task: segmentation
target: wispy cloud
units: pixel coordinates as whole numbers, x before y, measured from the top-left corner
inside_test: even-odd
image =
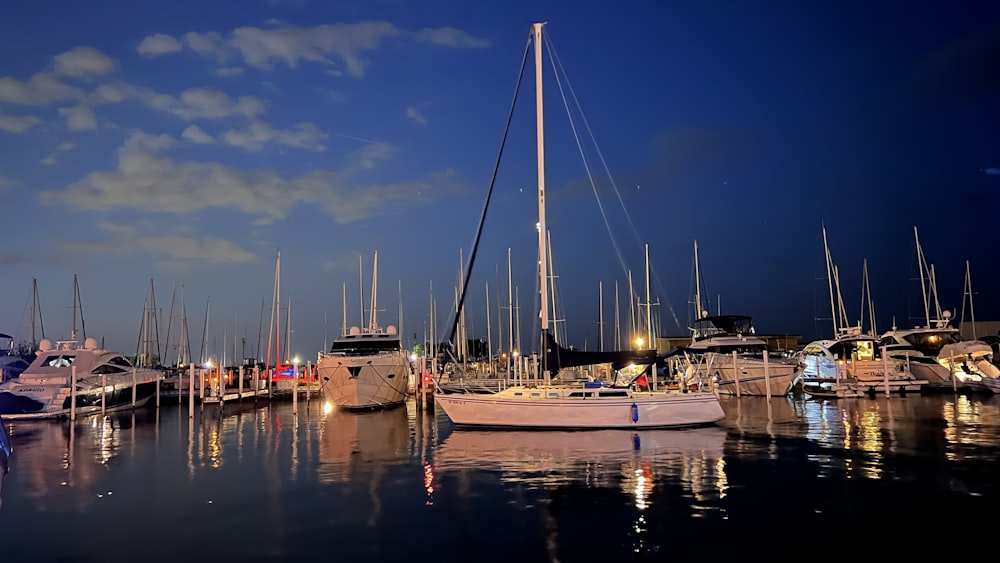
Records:
[[[408,106],[405,111],[406,117],[418,124],[423,125],[427,125],[427,119],[420,110],[413,106]]]
[[[172,36],[165,34],[158,33],[153,35],[145,37],[137,47],[136,51],[141,55],[145,57],[154,57],[170,53],[179,52],[183,50],[183,45],[179,40]]]
[[[94,172],[63,190],[42,191],[40,198],[44,204],[66,206],[79,210],[102,211],[117,209],[138,209],[166,214],[183,215],[215,208],[241,211],[257,218],[258,224],[284,219],[292,207],[299,204],[316,205],[340,223],[348,223],[429,200],[439,194],[459,189],[459,183],[452,170],[431,173],[422,178],[392,183],[370,183],[356,176],[395,154],[393,148],[383,143],[367,145],[355,154],[350,164],[340,171],[315,171],[299,177],[285,177],[268,170],[240,170],[217,162],[177,161],[159,154],[176,142],[167,135],[155,136],[135,131],[118,151],[118,166],[115,170]]]
[[[91,108],[82,104],[76,106],[65,108],[59,108],[59,113],[65,118],[67,128],[71,131],[76,131],[93,130],[97,128],[97,116]]]
[[[76,47],[54,57],[55,72],[61,75],[75,77],[84,77],[104,75],[113,72],[115,68],[115,64],[113,60],[96,49],[89,47]]]
[[[325,147],[321,142],[329,137],[310,122],[299,123],[289,130],[278,130],[264,122],[257,121],[244,128],[228,130],[221,135],[222,140],[227,144],[251,151],[259,150],[269,143],[301,148],[317,152],[325,151]]]
[[[25,83],[11,77],[0,77],[0,103],[6,103],[37,106],[43,106],[59,101],[82,98],[84,94],[81,89],[62,83],[55,75],[48,73],[37,73]]]
[[[355,77],[362,77],[370,63],[365,54],[374,50],[387,38],[398,38],[415,42],[451,48],[484,48],[490,45],[489,41],[475,37],[457,28],[426,28],[416,31],[406,31],[387,21],[368,21],[350,24],[328,24],[306,28],[292,26],[274,21],[270,27],[243,26],[232,30],[226,38],[215,32],[202,33],[188,32],[179,40],[170,35],[156,34],[143,39],[139,52],[145,56],[157,56],[182,50],[185,45],[194,51],[224,61],[236,54],[244,63],[261,70],[271,70],[280,63],[294,69],[304,62],[328,65],[327,72],[334,75],[345,73]]]
[[[188,121],[199,119],[220,119],[236,115],[252,118],[265,112],[265,101],[253,96],[241,96],[234,99],[224,92],[215,89],[200,87],[186,90],[178,97],[167,94],[155,94],[147,102],[149,106],[155,109],[171,113]]]
[[[0,129],[12,133],[21,133],[40,123],[41,120],[37,117],[29,115],[23,116],[12,116],[0,111]]]
[[[190,125],[182,132],[181,137],[186,140],[198,144],[209,144],[217,142],[213,137],[196,125]]]

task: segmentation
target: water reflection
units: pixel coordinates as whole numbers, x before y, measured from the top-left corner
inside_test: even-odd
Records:
[[[457,430],[451,433],[436,450],[433,463],[437,472],[465,470],[486,470],[498,472],[501,480],[539,488],[551,488],[572,483],[598,487],[617,486],[635,498],[636,505],[644,508],[649,501],[649,494],[657,478],[668,477],[683,483],[696,495],[725,490],[725,476],[722,462],[726,431],[718,426],[684,430],[657,430],[520,431]]]
[[[72,499],[80,509],[105,496],[110,495],[114,491],[97,491],[92,494],[79,494],[80,491],[91,491],[106,472],[106,466],[123,453],[135,441],[136,413],[125,413],[111,415],[86,417],[75,423],[50,420],[8,422],[11,440],[17,445],[16,453],[11,459],[11,472],[16,472],[19,484],[19,495],[32,499],[36,509],[42,511],[58,507]],[[74,489],[78,494],[71,494]]]
[[[343,483],[363,477],[367,472],[376,475],[387,465],[407,462],[410,445],[410,432],[406,407],[400,406],[389,409],[363,412],[335,410],[325,415],[319,430],[319,463],[317,469],[319,481],[326,484]]]

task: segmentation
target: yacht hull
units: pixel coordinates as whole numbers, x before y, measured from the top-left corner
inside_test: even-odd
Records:
[[[663,428],[700,426],[714,423],[722,419],[725,415],[717,396],[711,393],[635,392],[621,398],[546,398],[547,390],[542,388],[525,389],[527,396],[515,397],[518,388],[509,388],[499,393],[483,394],[451,393],[434,395],[435,405],[440,406],[457,426],[484,427],[601,429],[624,428]],[[537,397],[530,396],[536,391]]]
[[[131,382],[126,383],[111,384],[102,392],[101,387],[78,392],[75,397],[76,407],[72,408],[69,388],[64,385],[4,385],[5,389],[0,392],[0,414],[5,419],[37,419],[69,417],[74,411],[78,416],[102,411],[109,412],[131,409],[133,405],[133,388]],[[135,386],[135,408],[144,407],[156,393],[156,380],[139,382]]]
[[[325,399],[335,406],[352,409],[384,408],[401,404],[406,400],[410,376],[409,364],[402,352],[370,356],[345,356],[329,355],[321,357],[317,365],[317,371]]]

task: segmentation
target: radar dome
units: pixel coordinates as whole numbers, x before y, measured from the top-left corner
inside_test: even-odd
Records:
[[[84,343],[84,348],[87,349],[96,349],[97,347],[97,342],[96,338],[91,337],[87,337]]]
[[[51,340],[47,339],[42,339],[38,345],[40,351],[44,352],[52,350],[52,344]]]
[[[361,334],[361,332],[360,328],[356,326],[352,326],[349,330],[349,335],[356,336]]]
[[[393,325],[389,325],[386,329],[386,333],[392,335],[393,335],[397,334],[397,330],[395,326]]]

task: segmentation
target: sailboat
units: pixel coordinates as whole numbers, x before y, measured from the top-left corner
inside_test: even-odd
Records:
[[[435,393],[434,400],[456,426],[514,428],[582,429],[615,428],[663,428],[697,426],[715,423],[725,417],[719,398],[712,390],[658,390],[640,391],[634,386],[606,386],[601,382],[569,383],[552,383],[550,373],[558,373],[557,357],[563,366],[572,365],[574,354],[584,354],[559,347],[549,333],[548,278],[549,268],[546,238],[547,234],[545,206],[542,76],[542,31],[545,23],[534,23],[531,32],[535,61],[538,188],[538,215],[541,341],[545,349],[540,355],[542,383],[510,386],[498,391],[483,392],[470,389],[446,393],[441,388]]]
[[[727,395],[782,396],[790,392],[795,382],[799,362],[792,358],[767,355],[768,345],[765,340],[757,336],[752,317],[745,315],[710,315],[702,308],[701,285],[698,261],[698,246],[696,240],[694,244],[696,283],[696,318],[692,332],[692,341],[683,351],[685,380],[695,377],[714,377],[718,379],[718,393]]]
[[[864,332],[864,306],[859,322],[855,325],[850,324],[841,291],[838,267],[834,263],[829,248],[825,224],[822,230],[833,327],[833,338],[810,341],[798,354],[801,364],[798,374],[804,392],[813,397],[826,398],[856,398],[879,392],[918,392],[928,381],[915,378],[904,361],[884,354],[875,330],[874,305],[872,301],[866,260],[863,265],[863,281],[862,302],[867,304],[870,325],[868,332]]]
[[[915,376],[929,382],[923,389],[930,390],[986,392],[995,393],[1000,392],[1000,369],[991,363],[992,348],[984,342],[977,340],[967,340],[962,337],[959,329],[951,325],[951,312],[941,308],[938,298],[935,274],[933,264],[928,264],[921,247],[916,225],[914,232],[926,325],[906,329],[894,327],[882,335],[881,342],[888,355],[904,361]],[[930,316],[933,302],[935,317]]]
[[[377,322],[377,283],[378,261],[376,251],[373,261],[372,293],[368,328],[353,326],[333,342],[329,351],[319,354],[316,369],[325,400],[333,406],[351,409],[368,409],[398,406],[404,402],[413,376],[410,362],[402,346],[401,336],[393,325],[382,328]]]

